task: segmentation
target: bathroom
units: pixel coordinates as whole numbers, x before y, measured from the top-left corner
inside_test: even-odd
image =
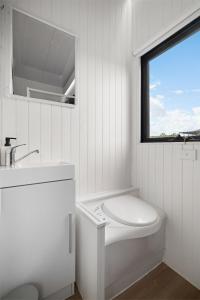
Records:
[[[196,44],[197,51],[187,56],[189,63],[184,60],[188,73],[176,86],[172,84],[180,73],[170,60],[162,66],[163,61],[155,60],[159,65],[152,76],[149,88],[154,109],[150,115],[147,104],[148,92],[146,88],[148,83],[147,64],[155,68],[154,59],[170,48],[174,48],[183,36],[185,42],[200,30],[200,0],[0,0],[0,140],[1,144],[0,195],[0,300],[59,300],[72,299],[95,300],[114,299],[127,300],[146,299],[151,300],[200,299],[200,203],[199,199],[200,149],[197,132],[200,128],[198,105],[200,100],[199,69],[200,58],[196,58],[200,44]],[[156,131],[159,122],[166,121],[167,126],[162,128],[160,140],[149,136],[148,119],[153,115],[158,122],[151,123]],[[124,216],[129,217],[115,233],[109,223]],[[140,220],[154,216],[157,221],[142,227],[133,224],[135,219]],[[168,94],[175,103],[169,103],[170,111],[165,113],[165,100],[163,94],[168,87]],[[187,102],[189,95],[194,96],[193,107],[181,106],[181,100]],[[29,83],[23,93],[20,84],[20,78]],[[169,138],[163,130],[173,129]],[[167,74],[172,81],[166,82],[163,74]],[[133,214],[136,206],[142,215]],[[65,79],[60,76],[60,71],[65,72]],[[194,68],[190,74],[189,62]],[[111,206],[117,209],[115,217]],[[40,84],[30,85],[40,79]],[[158,74],[162,67],[166,72]],[[192,119],[197,126],[192,128]],[[61,51],[66,46],[68,50]],[[46,88],[51,85],[51,91]]]

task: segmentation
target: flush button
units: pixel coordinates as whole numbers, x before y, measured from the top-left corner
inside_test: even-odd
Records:
[[[194,161],[197,159],[197,155],[196,150],[185,150],[183,149],[181,153],[181,159],[185,160],[189,160]]]

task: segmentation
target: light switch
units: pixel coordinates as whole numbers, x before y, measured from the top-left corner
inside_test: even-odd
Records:
[[[183,149],[181,153],[181,159],[186,160],[190,160],[195,161],[197,159],[197,155],[196,150],[189,150]]]

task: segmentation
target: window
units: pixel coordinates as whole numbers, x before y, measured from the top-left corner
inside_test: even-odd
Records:
[[[153,49],[141,57],[142,87],[141,124],[141,142],[164,142],[183,141],[184,139],[193,140],[200,140],[200,16],[198,18]]]

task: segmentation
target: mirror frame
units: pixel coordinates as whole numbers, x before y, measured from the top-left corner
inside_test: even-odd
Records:
[[[76,34],[70,31],[56,25],[41,18],[35,16],[23,10],[17,8],[13,6],[9,6],[10,14],[10,29],[9,27],[10,43],[9,45],[10,49],[10,57],[9,61],[10,61],[9,67],[10,71],[9,93],[8,97],[15,99],[22,99],[28,101],[40,103],[44,104],[48,104],[67,107],[71,108],[75,108],[79,101],[78,100],[78,79],[77,56],[79,41],[79,39]],[[75,98],[75,104],[64,103],[55,101],[47,100],[25,96],[17,95],[13,94],[13,76],[12,78],[13,72],[13,12],[15,11],[19,12],[36,20],[40,22],[50,26],[67,34],[73,37],[75,41],[75,93],[76,97]],[[7,9],[6,4],[4,9]]]

